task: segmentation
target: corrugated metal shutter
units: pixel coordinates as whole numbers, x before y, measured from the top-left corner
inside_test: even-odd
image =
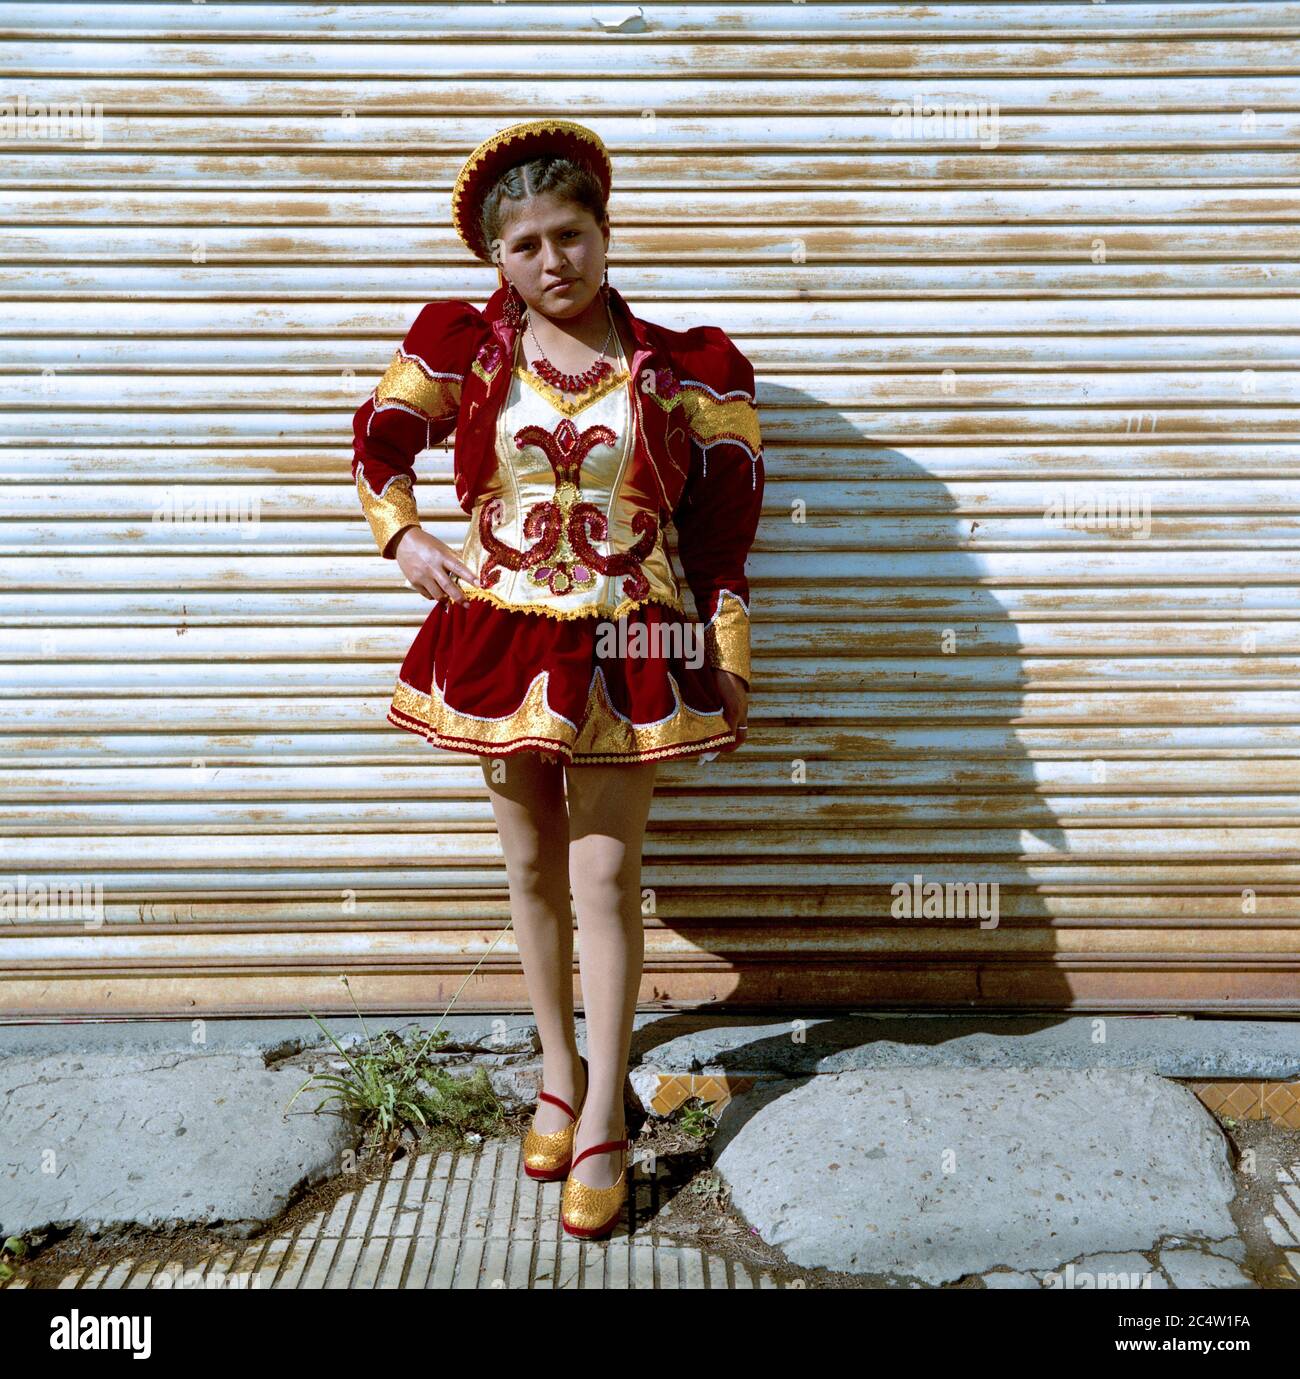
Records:
[[[1105,1008],[1259,1011],[1300,1009],[1300,743],[1296,269],[1300,5],[247,5],[5,5],[0,49],[9,98],[103,103],[103,142],[12,138],[3,169],[7,382],[0,466],[4,873],[14,885],[102,883],[104,924],[27,909],[2,925],[3,1010],[11,1015],[348,1011],[343,971],[367,1008],[424,1010],[450,1000],[508,917],[501,858],[474,760],[437,754],[382,721],[396,666],[427,608],[374,553],[347,474],[350,418],[423,302],[443,296],[485,300],[496,278],[467,259],[446,222],[450,181],[475,142],[510,121],[555,112],[591,122],[616,156],[612,279],[641,315],[672,325],[716,321],[756,361],[768,465],[768,508],[754,555],[756,683],[750,748],[711,766],[665,765],[647,843],[647,1002]],[[892,914],[892,884],[997,883],[1000,922]],[[462,1005],[522,1007],[525,989],[508,933],[460,997]],[[443,450],[421,460],[423,510],[445,540],[463,531]],[[1052,502],[1128,503],[1150,532],[1053,514]],[[154,520],[168,509],[261,518],[254,524]],[[966,104],[997,110],[997,137],[961,119]]]

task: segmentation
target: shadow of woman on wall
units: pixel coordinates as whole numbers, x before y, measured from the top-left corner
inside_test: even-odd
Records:
[[[759,383],[767,471],[764,513],[750,558],[754,669],[747,745],[712,762],[662,762],[644,852],[646,956],[643,1002],[731,1011],[788,1009],[793,1017],[835,1009],[1065,1009],[1088,990],[1088,950],[1061,940],[1086,934],[1099,902],[1073,891],[1088,877],[1053,815],[1053,793],[1097,790],[1069,715],[1024,703],[1026,676],[1016,615],[1033,617],[1059,599],[1044,558],[998,545],[1021,519],[971,514],[991,462],[986,448],[946,444],[943,433],[924,437],[924,459],[872,442],[868,414],[838,409],[784,381]]]

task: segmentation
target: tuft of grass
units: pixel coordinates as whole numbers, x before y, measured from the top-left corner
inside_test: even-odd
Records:
[[[711,1136],[717,1127],[719,1121],[710,1113],[710,1104],[698,1098],[693,1098],[681,1109],[679,1121],[680,1128],[687,1134],[702,1140]]]
[[[333,1088],[316,1106],[318,1111],[330,1101],[341,1102],[341,1112],[361,1124],[367,1140],[375,1140],[382,1151],[389,1154],[408,1133],[421,1139],[426,1132],[439,1131],[464,1141],[498,1127],[505,1113],[482,1066],[467,1076],[455,1076],[429,1056],[439,1052],[451,1036],[440,1027],[475,970],[477,963],[427,1038],[417,1029],[410,1041],[389,1030],[370,1036],[346,975],[339,977],[354,1005],[364,1036],[364,1047],[351,1054],[310,1010],[306,1011],[334,1045],[347,1064],[345,1075],[313,1073],[284,1107],[286,1114],[298,1096],[313,1086]],[[508,929],[509,924],[483,955],[484,959]]]
[[[726,1207],[729,1197],[729,1189],[716,1170],[709,1170],[699,1174],[683,1189],[700,1204],[714,1211],[721,1211]]]
[[[20,1236],[8,1236],[0,1247],[0,1281],[7,1281],[14,1277],[15,1269],[8,1261],[8,1256],[12,1256],[16,1260],[20,1260],[27,1254],[27,1244]]]

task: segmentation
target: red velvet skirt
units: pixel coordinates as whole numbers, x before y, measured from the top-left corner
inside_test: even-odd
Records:
[[[667,605],[647,602],[615,622],[600,616],[561,618],[504,607],[487,599],[470,596],[462,604],[445,599],[435,604],[404,659],[387,720],[445,749],[494,757],[529,752],[578,765],[645,762],[715,751],[738,740],[726,722],[712,667],[702,655],[699,625]]]

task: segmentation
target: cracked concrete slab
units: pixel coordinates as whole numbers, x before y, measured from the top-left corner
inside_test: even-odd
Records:
[[[822,1017],[734,1015],[711,1011],[638,1012],[634,1019],[631,1066],[645,1065],[666,1073],[701,1071],[793,1077],[871,1067],[1141,1067],[1171,1078],[1225,1078],[1288,1080],[1300,1077],[1300,1020],[1186,1017],[959,1014],[947,1015],[873,1014],[853,1011]],[[0,1056],[15,1057],[86,1051],[131,1053],[192,1051],[190,1019],[0,1024]],[[208,1052],[252,1053],[321,1045],[321,1029],[306,1018],[230,1017],[204,1020]],[[535,1020],[527,1013],[482,1012],[438,1018],[459,1045],[501,1051],[535,1046]],[[426,1017],[367,1015],[370,1030],[430,1024]],[[360,1027],[351,1012],[324,1016],[325,1024],[344,1040]]]
[[[1041,1288],[1040,1282],[1034,1275],[1015,1271],[997,1271],[983,1276],[986,1288],[998,1290],[1037,1290]]]
[[[911,1276],[933,1286],[1001,1268],[1019,1272],[1052,1270],[1088,1255],[1151,1251],[1172,1237],[1221,1240],[1238,1234],[1229,1207],[1235,1192],[1225,1139],[1191,1091],[1141,1070],[914,1068],[851,1071],[762,1085],[735,1099],[723,1114],[713,1144],[715,1166],[730,1187],[732,1203],[767,1242],[798,1265],[854,1273]]]
[[[689,1027],[691,1017],[663,1018],[647,1029],[657,1035],[649,1061],[662,1070],[725,1072],[731,1075],[777,1073],[789,1078],[871,1068],[1141,1068],[1172,1078],[1288,1079],[1300,1076],[1300,1022],[1106,1016],[974,1016],[866,1015],[855,1012],[821,1018],[716,1022]]]
[[[1160,1263],[1176,1287],[1181,1289],[1190,1288],[1252,1288],[1256,1286],[1231,1259],[1190,1247],[1163,1250],[1160,1254]]]
[[[1169,1281],[1144,1255],[1135,1252],[1092,1255],[1068,1262],[1062,1267],[1035,1275],[1040,1285],[1047,1288],[1145,1290],[1169,1290]]]
[[[140,1055],[71,1054],[5,1060],[0,1102],[0,1228],[4,1233],[23,1234],[51,1226],[83,1226],[94,1233],[129,1222],[155,1229],[200,1222],[241,1238],[286,1208],[296,1189],[338,1173],[341,1154],[355,1143],[355,1134],[338,1115],[312,1113],[322,1095],[313,1088],[296,1101],[286,1118],[283,1110],[305,1079],[302,1069],[269,1070],[260,1056],[229,1054],[193,1055],[152,1053]]]

